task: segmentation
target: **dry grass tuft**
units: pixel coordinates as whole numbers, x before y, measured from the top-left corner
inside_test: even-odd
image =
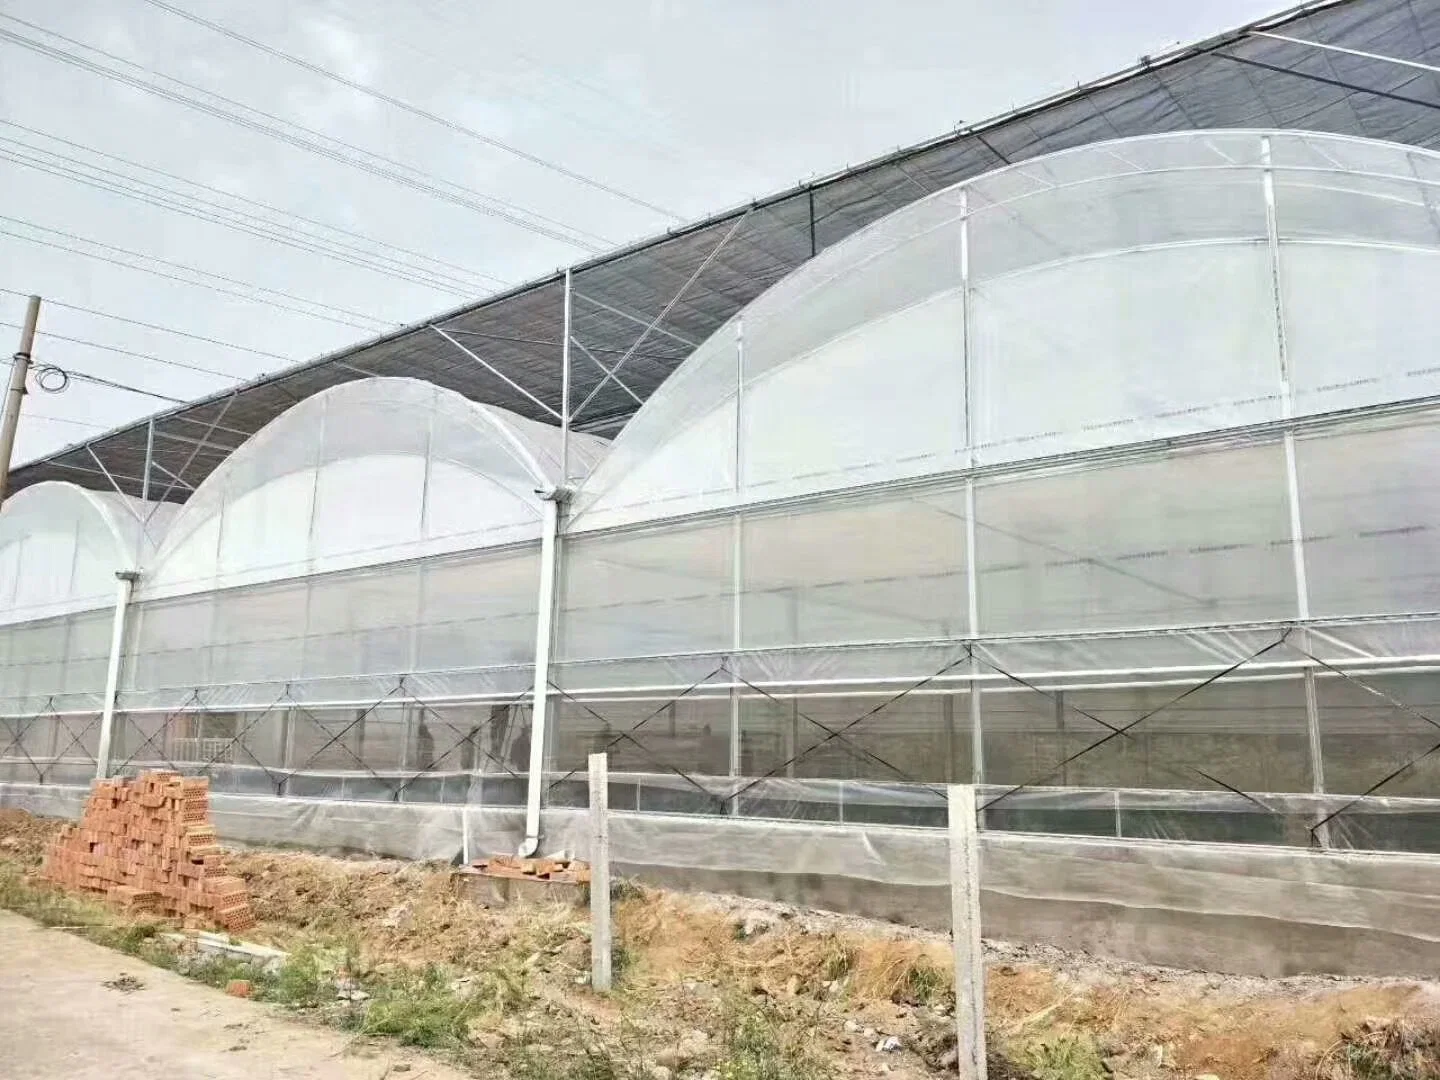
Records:
[[[585,957],[584,912],[564,905],[484,909],[468,899],[448,866],[382,861],[338,860],[322,856],[288,852],[245,851],[232,857],[233,871],[247,880],[260,928],[255,936],[284,947],[319,938],[354,943],[372,964],[417,967],[439,963],[465,969],[492,961],[499,954],[561,958],[562,966],[575,969]]]
[[[948,948],[935,942],[844,933],[814,933],[785,922],[770,925],[751,936],[743,935],[733,917],[674,894],[645,890],[641,896],[622,901],[616,908],[617,937],[635,957],[635,974],[656,983],[698,978],[712,983],[738,983],[773,996],[843,996],[856,1002],[940,1003],[950,993]]]

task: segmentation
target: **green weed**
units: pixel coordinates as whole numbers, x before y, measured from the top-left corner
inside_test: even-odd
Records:
[[[1026,1067],[1036,1080],[1107,1080],[1109,1073],[1093,1040],[1086,1035],[1062,1033],[1048,1036],[1022,1046],[1019,1053],[1020,1062]]]
[[[318,950],[307,948],[292,953],[274,976],[272,984],[267,989],[266,998],[294,1008],[315,1008],[334,998],[335,994],[332,974],[325,969]]]
[[[898,998],[922,1005],[940,1004],[948,1001],[953,991],[947,974],[929,963],[916,963],[907,970],[905,978],[905,984]]]
[[[821,970],[821,976],[827,983],[843,979],[853,971],[858,957],[855,949],[838,941],[833,941],[824,958]]]
[[[796,1033],[789,1029],[774,1006],[746,1001],[731,1001],[725,1010],[723,1039],[724,1057],[717,1069],[721,1080],[820,1080],[824,1071]]]
[[[575,1052],[565,1054],[550,1047],[521,1046],[509,1055],[509,1070],[514,1080],[642,1080],[647,1074],[619,1060],[606,1049],[599,1046],[587,1046]]]
[[[396,1037],[402,1044],[435,1049],[463,1049],[469,1045],[469,1025],[485,1008],[474,994],[459,994],[451,989],[448,975],[441,969],[432,967],[417,975],[404,975],[391,982],[377,985],[374,996],[354,1020],[354,1026],[361,1034]]]

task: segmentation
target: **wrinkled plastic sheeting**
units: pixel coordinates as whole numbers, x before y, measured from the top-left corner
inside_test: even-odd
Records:
[[[1377,933],[1408,948],[1430,948],[1440,940],[1440,858],[1143,840],[981,833],[982,884],[997,932],[1030,936],[1023,925],[1007,925],[1005,912],[1054,903],[1062,921],[1102,909],[1120,912],[1121,921],[1158,917],[1172,946],[1188,933],[1204,935],[1214,919],[1263,920],[1262,926]],[[873,886],[879,890],[949,887],[948,839],[945,831],[617,812],[610,815],[611,858],[618,868],[681,880],[687,871],[793,879],[801,877]],[[465,842],[464,814],[468,816],[471,857],[515,849],[524,831],[524,810],[360,803],[218,795],[213,798],[214,822],[226,842],[258,845],[301,841],[310,848],[422,860],[452,860]],[[85,789],[0,784],[0,807],[16,807],[41,815],[76,818]],[[546,811],[542,851],[590,857],[588,812],[576,808]],[[1113,950],[1148,955],[1146,942],[1116,941]],[[1306,945],[1296,941],[1294,963],[1311,963]],[[1220,949],[1212,958],[1223,966],[1244,965]]]
[[[212,819],[223,842],[262,846],[283,840],[316,850],[401,858],[422,861],[450,861],[461,853],[466,838],[462,816],[467,809],[457,806],[370,803],[317,799],[270,799],[218,794],[212,796]],[[518,843],[515,821],[523,833],[523,811],[479,811],[471,809],[471,851],[482,853],[514,850]]]
[[[1397,934],[1425,942],[1440,942],[1440,859],[1256,847],[982,833],[981,837],[982,889],[996,897],[1268,920]],[[621,866],[857,879],[881,885],[949,888],[948,835],[941,831],[854,827],[614,813],[609,821],[613,861]],[[579,810],[547,813],[545,850],[562,849],[583,858],[589,855],[587,815]]]
[[[0,784],[0,808],[22,810],[38,816],[68,818],[75,819],[79,817],[88,793],[88,788],[48,785]]]
[[[314,850],[426,861],[450,861],[460,854],[465,840],[464,814],[469,816],[471,851],[479,855],[516,850],[524,833],[524,809],[478,809],[452,805],[371,803],[321,799],[277,798],[211,794],[212,821],[224,843],[252,846],[295,845]],[[0,783],[0,808],[20,809],[39,816],[78,819],[89,788]]]

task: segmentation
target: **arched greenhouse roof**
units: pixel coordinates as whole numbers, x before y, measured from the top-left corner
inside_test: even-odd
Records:
[[[160,533],[172,509],[161,505],[148,515],[146,505],[122,495],[88,490],[70,483],[50,481],[24,488],[8,498],[0,510],[0,623],[18,623],[80,611],[111,607],[115,601],[116,571],[130,570],[153,549],[147,538]]]
[[[141,582],[142,596],[151,597],[231,586],[531,540],[539,536],[542,513],[539,492],[562,482],[561,431],[416,379],[367,378],[335,386],[298,403],[245,442],[199,486],[180,511]],[[597,437],[571,432],[568,447],[569,477],[585,476],[609,444]]]
[[[702,344],[627,426],[576,498],[574,529],[593,529],[823,491],[1094,450],[1412,399],[1440,392],[1440,368],[1431,361],[1440,317],[1440,154],[1364,139],[1295,132],[1178,132],[1095,144],[1012,165],[953,186],[891,214],[824,252],[772,287]]]

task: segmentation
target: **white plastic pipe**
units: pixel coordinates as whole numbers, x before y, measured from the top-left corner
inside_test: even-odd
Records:
[[[538,851],[540,842],[540,816],[545,777],[549,674],[555,603],[554,596],[557,565],[557,538],[561,506],[568,492],[562,487],[543,494],[543,528],[539,579],[530,749],[526,812],[526,835],[518,853],[523,857],[531,857]]]
[[[115,708],[128,612],[134,584],[139,575],[133,571],[120,571],[116,573],[117,583],[116,601],[112,623],[112,633],[100,732],[96,756],[96,778],[103,779],[109,775]]]

